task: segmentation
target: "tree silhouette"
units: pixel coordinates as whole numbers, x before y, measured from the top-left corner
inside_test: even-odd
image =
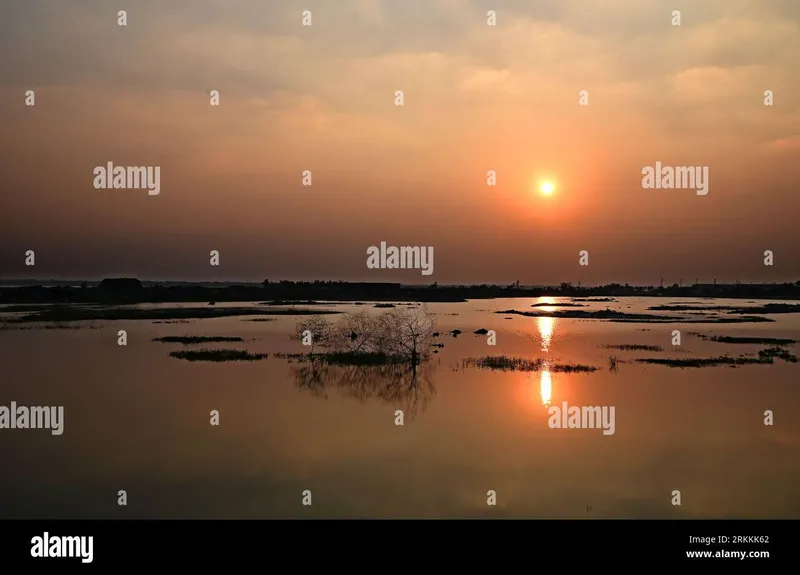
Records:
[[[338,322],[332,323],[320,316],[311,317],[298,323],[291,337],[296,340],[303,340],[305,332],[311,332],[312,344],[317,344],[332,353],[363,353],[382,354],[396,358],[405,358],[413,364],[426,360],[430,355],[436,324],[435,316],[424,306],[406,306],[375,315],[366,310],[344,315]]]

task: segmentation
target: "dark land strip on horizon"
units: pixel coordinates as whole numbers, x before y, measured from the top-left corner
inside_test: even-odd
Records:
[[[676,284],[666,287],[613,284],[589,287],[563,283],[557,286],[483,285],[442,286],[435,283],[427,286],[415,286],[398,283],[325,281],[304,282],[284,281],[277,282],[216,284],[165,282],[145,282],[131,278],[111,278],[95,283],[66,281],[60,284],[29,279],[24,285],[15,285],[26,280],[0,280],[9,287],[0,287],[0,304],[120,304],[198,302],[264,302],[268,304],[312,304],[319,301],[378,302],[463,302],[468,300],[531,297],[647,297],[800,300],[800,282],[774,284],[699,284],[683,286]]]

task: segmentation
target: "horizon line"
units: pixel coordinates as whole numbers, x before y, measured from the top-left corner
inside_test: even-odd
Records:
[[[434,284],[440,287],[516,286],[522,288],[560,287],[561,284],[568,283],[575,288],[580,287],[589,288],[616,285],[632,287],[671,287],[676,284],[682,287],[690,287],[698,285],[706,286],[763,285],[790,285],[800,283],[800,279],[794,281],[788,280],[779,281],[775,280],[766,281],[724,280],[715,279],[711,282],[682,283],[678,281],[658,283],[622,283],[615,281],[606,283],[586,284],[579,282],[562,282],[539,284],[529,284],[513,282],[494,283],[488,282],[479,283],[473,282],[440,284],[436,281],[423,283],[381,280],[377,281],[334,279],[287,279],[269,280],[269,284],[277,284],[281,282],[302,283],[328,282],[350,284],[385,284],[420,287],[428,287]],[[175,284],[217,284],[240,285],[263,285],[265,280],[225,280],[211,279],[207,280],[157,279],[144,279],[133,276],[119,275],[105,277],[101,279],[71,278],[66,279],[62,278],[39,279],[35,278],[0,278],[0,285],[4,282],[17,283],[27,283],[31,286],[44,283],[68,283],[72,284],[91,283],[99,283],[106,279],[134,279],[143,283],[152,284],[166,283]]]

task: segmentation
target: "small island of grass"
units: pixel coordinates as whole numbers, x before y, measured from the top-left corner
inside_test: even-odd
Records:
[[[596,371],[601,368],[587,365],[573,364],[560,364],[542,359],[538,359],[532,360],[524,358],[518,358],[506,356],[487,356],[478,358],[468,358],[462,361],[462,367],[483,369],[495,371],[509,371],[532,372],[547,371],[557,373],[588,373]]]
[[[173,351],[169,355],[175,358],[193,362],[222,362],[245,361],[253,361],[266,359],[269,354],[255,354],[245,350],[225,349],[204,349],[200,350],[189,350]]]
[[[206,343],[229,342],[242,342],[244,338],[238,337],[214,336],[164,336],[166,337],[153,338],[153,342],[172,343],[177,343],[187,345],[194,345]]]

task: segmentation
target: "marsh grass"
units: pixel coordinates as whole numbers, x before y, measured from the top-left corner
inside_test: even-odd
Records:
[[[759,358],[777,358],[789,363],[798,363],[798,358],[789,351],[780,347],[775,346],[761,350],[758,353]]]
[[[314,300],[274,300],[268,301],[259,302],[258,305],[275,306],[285,306],[308,305],[312,305],[316,306],[323,305],[339,305],[346,302],[322,302]]]
[[[593,366],[576,364],[562,364],[552,363],[548,360],[540,359],[531,360],[524,358],[516,358],[503,355],[504,356],[487,356],[479,358],[468,358],[462,361],[462,367],[485,369],[495,371],[506,371],[535,372],[544,371],[564,373],[589,373],[601,369]]]
[[[743,357],[720,356],[712,358],[647,358],[632,360],[637,363],[641,363],[657,365],[661,365],[674,368],[700,368],[724,366],[737,366],[753,364],[770,364],[774,362],[770,359]]]
[[[297,353],[287,354],[281,353],[276,355],[278,358],[287,360],[293,363],[320,362],[328,365],[351,366],[372,366],[405,364],[410,363],[407,357],[396,355],[388,355],[383,353],[373,352],[334,352],[332,353],[321,353],[303,354]]]
[[[183,350],[170,352],[170,356],[175,358],[193,362],[224,362],[247,361],[254,361],[267,359],[269,354],[255,354],[245,350],[225,349],[204,349],[200,350]]]
[[[69,330],[92,329],[100,329],[99,326],[89,325],[76,325],[54,324],[19,325],[9,321],[0,322],[0,331],[54,330]]]
[[[693,335],[704,340],[728,344],[749,344],[772,345],[791,345],[798,342],[792,339],[784,338],[752,337],[725,336],[700,334],[696,332],[689,332],[689,335]]]
[[[709,358],[646,358],[633,360],[637,362],[679,368],[700,368],[722,366],[729,366],[734,367],[744,365],[772,365],[776,358],[789,363],[796,363],[798,360],[796,356],[787,350],[779,347],[772,347],[758,351],[757,357],[752,357],[745,355],[734,357],[728,355]]]
[[[204,343],[219,342],[240,342],[245,341],[240,337],[212,336],[167,336],[163,337],[155,338],[151,341],[166,343],[177,343],[187,345],[195,345]]]
[[[742,315],[757,314],[777,314],[800,313],[800,304],[776,303],[768,303],[766,304],[749,307],[736,306],[702,305],[687,305],[683,304],[673,305],[667,304],[647,307],[649,311],[724,311],[730,314],[738,314]]]
[[[652,314],[632,314],[609,309],[592,311],[586,310],[561,310],[546,312],[539,311],[529,312],[512,309],[494,312],[498,314],[517,315],[527,317],[547,317],[571,319],[595,319],[621,323],[693,323],[697,324],[704,323],[722,324],[745,323],[761,323],[774,322],[773,319],[749,315],[744,315],[740,317],[696,317],[664,316]]]
[[[601,346],[602,347],[608,349],[613,349],[627,351],[644,351],[659,352],[663,351],[663,347],[656,345],[632,344],[606,344]]]
[[[340,314],[336,311],[304,309],[270,310],[247,308],[219,308],[215,307],[193,308],[144,309],[134,308],[94,308],[67,306],[53,306],[22,317],[9,320],[9,323],[53,322],[94,321],[123,320],[163,320],[186,319],[206,319],[235,316],[274,315],[291,316]]]

